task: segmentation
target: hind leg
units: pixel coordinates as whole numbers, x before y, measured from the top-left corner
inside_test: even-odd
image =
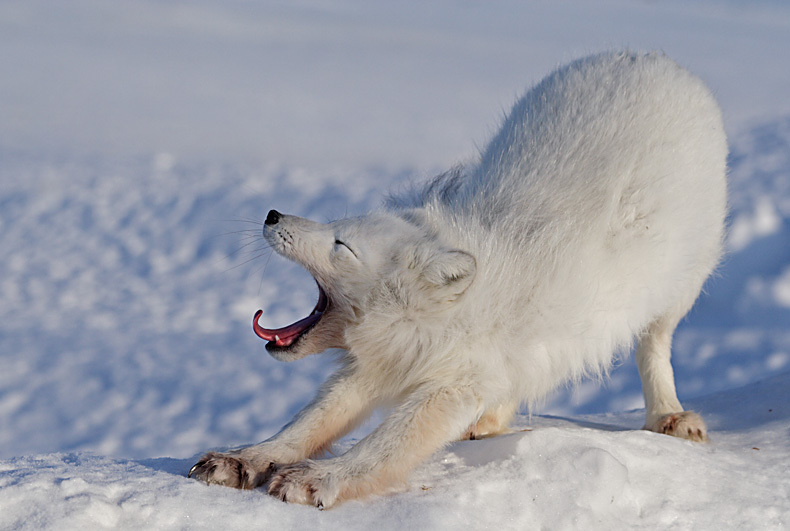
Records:
[[[517,407],[517,403],[503,403],[485,411],[478,421],[471,425],[462,436],[462,440],[473,440],[496,436],[508,432],[510,423],[516,411]]]
[[[684,411],[677,397],[672,366],[670,362],[672,337],[680,318],[674,315],[661,317],[652,323],[640,338],[636,353],[636,359],[641,380],[646,407],[646,420],[645,429],[699,442],[707,442],[707,430],[704,422],[698,414],[690,411]]]

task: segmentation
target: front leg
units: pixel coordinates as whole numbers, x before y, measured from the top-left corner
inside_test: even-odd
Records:
[[[329,379],[315,398],[287,425],[277,435],[259,444],[225,453],[209,452],[194,465],[188,475],[210,484],[217,484],[240,489],[251,489],[263,485],[272,474],[276,464],[294,463],[321,453],[330,446],[333,441],[349,432],[368,416],[375,405],[372,398],[375,394],[363,386],[354,371],[349,367],[345,367]]]
[[[284,501],[313,505],[322,508],[328,508],[344,500],[358,498],[384,490],[404,480],[413,468],[444,445],[457,439],[478,415],[478,401],[470,386],[447,388],[426,387],[415,391],[375,430],[342,456],[326,460],[306,461],[280,467],[275,470],[269,483],[268,493]]]

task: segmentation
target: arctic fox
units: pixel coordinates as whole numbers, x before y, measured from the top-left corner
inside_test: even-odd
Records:
[[[683,409],[676,396],[670,353],[673,330],[692,305],[721,256],[726,208],[726,141],[720,110],[704,84],[663,54],[621,52],[586,57],[554,71],[519,100],[476,163],[447,172],[420,189],[389,200],[381,211],[324,224],[270,210],[262,234],[276,252],[302,265],[317,281],[319,297],[312,315],[276,331],[260,327],[256,313],[254,328],[276,360],[291,361],[332,348],[344,350],[341,367],[291,423],[267,441],[231,452],[205,454],[189,475],[214,484],[246,489],[264,486],[278,499],[325,508],[399,484],[417,464],[451,441],[501,434],[521,404],[533,404],[559,385],[606,371],[614,355],[634,346],[646,404],[646,429],[698,441],[706,440],[706,426],[699,416]],[[313,460],[380,406],[392,408],[386,420],[344,455]]]

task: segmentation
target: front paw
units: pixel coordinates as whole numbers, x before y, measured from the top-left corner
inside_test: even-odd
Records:
[[[320,509],[329,508],[338,501],[338,489],[334,485],[336,481],[330,473],[322,468],[320,463],[313,461],[303,461],[295,464],[280,466],[275,469],[268,486],[268,494],[286,502],[312,505]]]
[[[254,467],[247,461],[233,454],[225,454],[214,452],[210,452],[203,456],[193,467],[187,475],[210,484],[216,484],[239,489],[253,489],[264,484],[274,469],[274,464],[268,463],[259,467]]]

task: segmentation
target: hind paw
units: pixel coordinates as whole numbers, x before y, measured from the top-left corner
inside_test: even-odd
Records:
[[[500,404],[500,405],[485,411],[483,415],[462,434],[461,440],[473,440],[491,437],[503,434],[509,432],[508,425],[512,418],[516,407],[511,404]]]
[[[691,411],[680,412],[668,414],[661,417],[645,426],[645,429],[658,433],[661,433],[698,442],[708,442],[706,425],[703,420],[698,414]]]

